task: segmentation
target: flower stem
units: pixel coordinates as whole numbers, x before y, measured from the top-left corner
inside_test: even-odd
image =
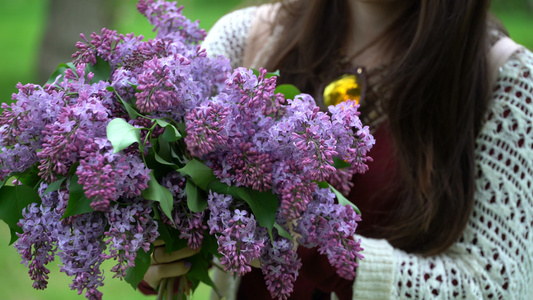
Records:
[[[160,282],[158,290],[157,300],[163,300],[165,295],[163,291],[166,287],[167,281],[166,279],[162,279]]]
[[[174,289],[174,282],[175,278],[173,277],[166,279],[167,283],[166,291],[167,295],[166,300],[171,300],[173,299]],[[178,299],[180,299],[182,294],[182,285],[183,280],[180,280],[180,282],[178,292]]]

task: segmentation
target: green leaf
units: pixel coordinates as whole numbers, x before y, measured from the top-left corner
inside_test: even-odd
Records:
[[[204,191],[212,190],[215,192],[222,194],[228,194],[245,201],[251,208],[260,226],[264,227],[271,230],[274,224],[276,211],[278,206],[278,200],[276,196],[270,192],[263,192],[255,191],[251,189],[242,187],[230,187],[220,182],[214,175],[212,170],[204,164],[195,159],[193,159],[182,168],[177,170],[182,174],[190,176],[191,180]]]
[[[115,90],[112,86],[108,86],[107,88],[106,86],[106,90],[110,92],[115,92]]]
[[[136,118],[143,116],[135,110],[130,104],[122,99],[118,93],[115,93],[118,98],[121,102],[123,106],[126,110],[128,114],[131,119],[138,119]]]
[[[170,142],[174,142],[182,138],[181,134],[180,133],[177,128],[170,124],[169,125],[165,127],[165,131],[163,132],[162,136],[166,141]]]
[[[163,128],[165,128],[165,127],[170,125],[171,124],[161,119],[154,119],[153,122],[154,120],[156,124]]]
[[[3,186],[0,190],[0,219],[4,221],[11,229],[18,232],[22,232],[17,224],[22,217],[22,210],[32,203],[40,203],[41,201],[37,191],[26,185],[17,185],[13,186]]]
[[[7,181],[11,179],[13,177],[9,177],[5,176],[7,177],[3,179],[5,180],[0,181],[0,189],[5,185]]]
[[[351,166],[349,163],[337,157],[334,157],[333,160],[334,163],[333,166],[334,167],[337,169],[347,168]]]
[[[180,153],[176,153],[175,148],[173,147],[170,148],[171,156],[172,158],[176,160],[181,164],[179,165],[185,165],[185,161],[182,154]]]
[[[171,244],[170,245],[166,245],[166,247],[165,252],[170,253],[188,247],[188,241],[185,239],[175,238]],[[172,228],[171,233],[173,237],[177,237],[179,236],[181,232],[179,230]]]
[[[211,254],[220,257],[221,255],[218,251],[218,243],[217,238],[213,235],[208,234],[208,232],[206,231],[203,238],[202,243],[202,249],[201,251],[206,254]]]
[[[62,63],[58,65],[58,66],[49,78],[46,83],[47,84],[51,84],[55,81],[56,77],[60,75],[64,75],[64,74],[67,69],[71,69],[75,70],[76,69],[73,63]],[[61,77],[58,81],[59,82],[63,81],[62,80]]]
[[[176,167],[176,164],[175,164],[171,162],[169,162],[162,158],[161,156],[154,152],[154,157],[155,159],[158,163],[171,166]]]
[[[196,212],[201,212],[205,210],[207,206],[207,198],[205,195],[192,180],[188,179],[187,180],[186,186],[187,204],[188,206],[191,211]]]
[[[151,139],[151,144],[157,149],[157,153],[163,158],[168,161],[172,160],[171,150],[171,146],[169,142],[162,138],[162,136],[160,136],[156,138],[158,139]]]
[[[167,247],[172,247],[173,240],[174,240],[172,235],[170,233],[169,229],[166,224],[158,221],[158,229],[159,235],[158,239],[164,240],[166,248]],[[156,210],[157,210],[157,208],[153,208]]]
[[[174,228],[173,228],[162,222],[158,222],[161,226],[158,226],[158,231],[160,235],[157,239],[162,239],[165,243],[165,252],[170,253],[187,247],[187,240],[176,238],[180,235],[180,231]],[[203,245],[205,243],[202,243],[202,247]]]
[[[32,167],[23,172],[19,174],[15,174],[15,178],[19,180],[22,184],[31,187],[35,187],[41,180],[40,176],[38,175],[39,171],[36,165],[33,165]]]
[[[237,187],[237,196],[247,202],[255,216],[260,226],[264,227],[270,230],[273,228],[275,220],[277,207],[278,207],[278,200],[276,196],[270,192],[261,192],[253,190],[247,188]]]
[[[334,192],[338,200],[339,204],[344,205],[344,206],[348,205],[352,206],[354,210],[356,213],[361,215],[361,212],[357,206],[350,201],[330,184],[328,184],[330,189]]]
[[[86,69],[86,74],[88,74],[88,72],[92,72],[94,74],[93,78],[89,81],[90,84],[97,83],[100,81],[108,81],[109,78],[111,74],[111,68],[110,63],[106,61],[99,57],[97,57],[97,62],[93,65],[87,64]]]
[[[278,197],[270,192],[261,192],[250,189],[251,188],[241,187],[229,186],[217,180],[215,180],[208,185],[208,189],[220,194],[226,194],[245,201],[250,207],[260,226],[264,227],[270,230],[272,229],[274,225],[276,212],[278,205]]]
[[[192,159],[191,161],[187,163],[184,167],[177,170],[184,175],[188,175],[196,185],[205,191],[207,191],[210,183],[216,180],[216,178],[211,168],[210,168],[196,159]]]
[[[141,248],[136,252],[135,265],[134,267],[131,267],[126,270],[126,275],[124,278],[126,282],[127,282],[136,290],[140,282],[142,281],[145,274],[150,266],[151,262],[150,256],[153,250],[153,245],[150,250],[146,252]]]
[[[226,184],[217,179],[212,182],[208,185],[208,190],[210,190],[219,194],[224,194],[233,196],[234,198],[238,198],[240,199],[237,193],[237,187],[233,186],[229,186]]]
[[[269,78],[274,77],[274,76],[278,77],[280,76],[280,72],[281,71],[277,70],[273,72],[267,72],[266,76],[264,77]]]
[[[294,99],[294,97],[300,94],[301,94],[300,90],[293,85],[287,84],[282,84],[277,86],[274,92],[283,94],[286,99]]]
[[[323,189],[326,188],[326,189],[330,188],[330,187],[329,183],[322,181],[324,182],[317,182],[318,187]]]
[[[217,288],[214,283],[211,279],[208,272],[210,265],[210,261],[204,257],[202,253],[199,253],[186,259],[191,262],[191,267],[189,271],[186,275],[189,279],[193,280],[197,280],[204,283],[209,286],[215,289]]]
[[[62,219],[68,217],[82,214],[92,212],[94,211],[90,205],[92,201],[87,198],[84,193],[83,186],[78,183],[78,176],[74,174],[70,181],[69,190],[69,198],[67,206],[65,212],[62,217]]]
[[[56,191],[60,189],[62,184],[65,180],[66,178],[64,177],[54,182],[50,183],[46,189],[45,188],[44,195],[45,195],[51,192]]]
[[[157,119],[153,120],[161,127],[166,129],[165,130],[162,135],[162,136],[165,140],[169,142],[173,142],[178,140],[182,138],[181,134],[175,126],[161,119]]]
[[[156,179],[154,175],[153,169],[150,174],[150,179],[148,183],[149,187],[142,191],[142,196],[146,199],[154,201],[159,202],[161,208],[163,212],[168,218],[173,219],[171,213],[173,205],[173,197],[171,193],[167,188],[160,185]]]
[[[180,133],[184,133],[185,135],[186,131],[186,125],[183,123],[178,123],[177,126]]]
[[[107,137],[111,143],[114,149],[114,153],[121,151],[136,142],[140,144],[141,143],[140,132],[140,128],[137,128],[132,125],[128,123],[123,119],[119,118],[115,118],[109,123],[107,127]]]
[[[273,72],[267,72],[265,76],[265,78],[270,78],[275,76],[278,77],[280,76],[280,72],[281,71],[277,70]],[[258,69],[251,69],[253,73],[255,76],[259,76],[259,74],[260,74]]]
[[[171,148],[171,144],[160,136],[156,139],[151,139],[151,143],[154,147],[150,148],[150,151],[153,151],[153,155],[155,160],[159,163],[165,165],[171,166],[174,170],[180,168],[176,164],[172,162],[173,158]]]
[[[22,229],[21,228],[17,226],[17,228],[15,228],[9,227],[10,231],[10,240],[9,245],[11,245],[18,240],[18,236],[17,233],[22,233]]]
[[[274,222],[274,228],[276,228],[278,232],[279,235],[292,241],[294,241],[294,239],[291,234],[280,225],[276,222],[275,224]]]
[[[69,169],[68,174],[67,172],[67,177],[72,176],[75,174],[80,163],[78,162],[80,161],[77,161],[73,163]]]

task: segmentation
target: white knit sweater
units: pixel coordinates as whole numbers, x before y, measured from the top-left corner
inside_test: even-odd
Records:
[[[434,257],[422,257],[393,248],[387,241],[361,237],[365,259],[361,261],[354,284],[354,299],[533,299],[533,233],[529,233],[533,225],[533,55],[530,51],[523,49],[513,55],[500,70],[483,127],[476,141],[476,188],[474,205],[471,217],[461,238],[446,252]],[[230,58],[233,68],[241,65],[248,34],[256,9],[252,7],[232,12],[224,17],[212,28],[203,44],[210,55],[220,54]],[[216,279],[226,291],[228,299],[234,299],[238,282],[216,270]]]

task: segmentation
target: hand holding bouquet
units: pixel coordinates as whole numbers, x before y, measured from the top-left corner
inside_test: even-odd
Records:
[[[359,242],[353,236],[360,218],[355,209],[333,186],[346,193],[346,183],[354,173],[366,171],[367,153],[375,141],[359,120],[356,103],[349,101],[329,108],[329,113],[320,111],[311,96],[298,93],[293,86],[276,85],[276,77],[263,70],[231,69],[225,57],[210,57],[198,44],[206,34],[184,17],[173,2],[142,0],[136,6],[158,30],[156,39],[145,41],[142,36],[122,35],[107,29],[78,44],[73,63],[60,65],[45,86],[19,84],[14,105],[5,106],[0,118],[0,216],[12,230],[12,241],[28,267],[36,289],[45,289],[48,279],[46,265],[57,256],[61,259],[61,271],[73,277],[72,287],[92,299],[102,298],[98,288],[103,285],[102,262],[108,258],[118,261],[111,271],[136,287],[149,266],[154,240],[163,239],[169,252],[187,247],[199,250],[190,260],[191,268],[186,277],[194,289],[201,281],[214,286],[207,273],[213,257],[217,257],[225,270],[240,276],[250,271],[252,260],[258,260],[273,298],[287,299],[301,264],[294,246],[317,247],[344,278],[354,279],[357,257],[361,258]]]

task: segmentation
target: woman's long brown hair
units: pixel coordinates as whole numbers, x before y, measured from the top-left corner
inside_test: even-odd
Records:
[[[482,124],[482,118],[488,104],[490,91],[487,67],[487,53],[489,45],[487,34],[487,15],[491,0],[414,0],[403,14],[386,33],[387,46],[391,47],[394,60],[388,64],[382,83],[387,83],[387,98],[383,100],[394,143],[404,188],[401,204],[390,213],[394,225],[379,229],[375,237],[386,238],[394,246],[406,251],[430,255],[441,253],[459,239],[471,214],[475,187],[475,139]],[[347,38],[347,31],[350,24],[348,0],[305,0],[284,2],[279,20],[286,28],[276,48],[278,55],[270,58],[266,67],[272,70],[279,69],[281,73],[280,81],[296,84],[302,91],[315,95],[319,93],[318,88],[337,71],[334,67]]]

